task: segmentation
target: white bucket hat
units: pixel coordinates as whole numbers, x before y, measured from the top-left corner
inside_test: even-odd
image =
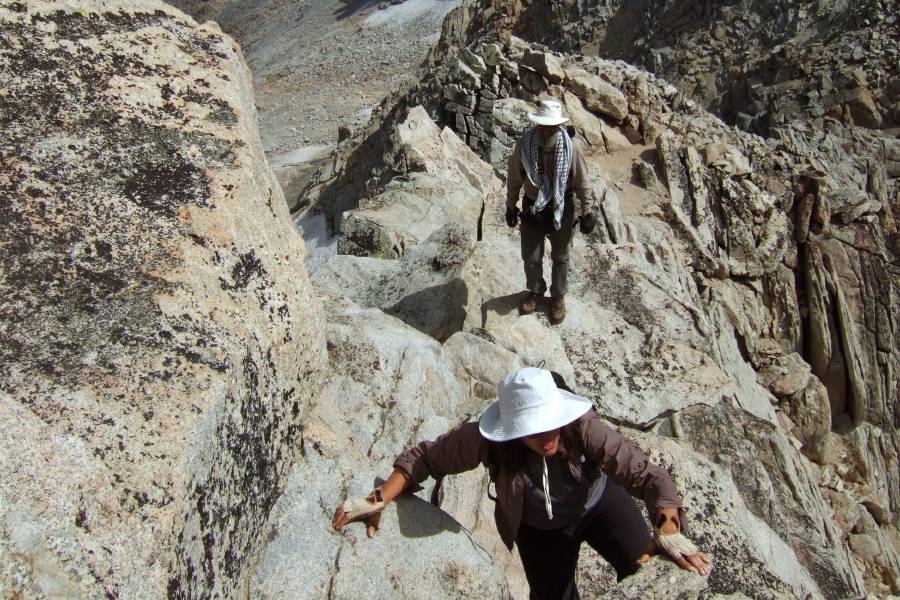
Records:
[[[539,125],[552,126],[559,125],[568,121],[569,119],[562,116],[562,107],[560,102],[556,100],[544,100],[539,105],[537,113],[529,114],[529,119]]]
[[[593,406],[591,400],[557,388],[550,371],[534,368],[523,368],[509,374],[498,383],[498,400],[488,407],[479,421],[479,428],[482,436],[493,441],[506,441],[556,429],[574,421],[586,413]]]

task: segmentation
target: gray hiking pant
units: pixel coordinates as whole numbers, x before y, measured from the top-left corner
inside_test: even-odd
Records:
[[[551,234],[545,234],[535,229],[523,220],[520,227],[521,245],[521,256],[523,260],[526,279],[526,287],[529,291],[542,294],[546,291],[546,283],[543,277],[543,267],[542,263],[545,247],[545,239],[549,240],[552,265],[550,293],[553,298],[562,297],[566,294],[569,257],[569,249],[575,233],[572,226],[573,220],[572,215],[564,215],[560,229]]]

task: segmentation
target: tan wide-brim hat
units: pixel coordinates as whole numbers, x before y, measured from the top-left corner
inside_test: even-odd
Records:
[[[536,113],[529,114],[529,119],[539,125],[552,126],[561,124],[570,120],[562,115],[562,107],[560,102],[555,100],[546,100],[541,102]]]
[[[556,429],[575,421],[594,406],[590,400],[564,390],[557,388],[550,371],[534,368],[523,368],[509,374],[498,383],[498,400],[489,406],[479,421],[479,429],[483,437],[493,441],[506,441]]]

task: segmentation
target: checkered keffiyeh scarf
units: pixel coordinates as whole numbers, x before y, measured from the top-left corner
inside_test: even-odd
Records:
[[[554,212],[554,228],[559,230],[564,208],[565,189],[572,160],[572,143],[567,133],[560,128],[559,142],[552,150],[551,160],[545,160],[543,174],[538,169],[538,161],[539,143],[537,138],[540,134],[536,127],[526,133],[523,139],[521,162],[529,179],[538,189],[538,195],[532,209],[533,214],[540,212],[552,199]]]

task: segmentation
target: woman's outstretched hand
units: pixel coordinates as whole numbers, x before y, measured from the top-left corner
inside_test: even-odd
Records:
[[[364,499],[356,499],[346,501],[336,509],[332,522],[333,529],[339,530],[347,524],[356,521],[366,522],[368,538],[373,538],[378,528],[385,503],[381,493],[381,489],[376,489]]]
[[[642,566],[651,556],[661,552],[668,555],[682,568],[691,572],[695,571],[704,576],[708,574],[707,566],[711,561],[689,540],[681,533],[681,524],[678,509],[660,509],[656,515],[655,536],[650,542],[636,563]]]
[[[706,565],[710,564],[710,560],[699,550],[687,556],[680,552],[677,557],[669,554],[681,568],[691,572],[695,571],[701,575],[708,575],[708,570]],[[648,561],[651,556],[662,552],[668,554],[660,545],[657,541],[657,537],[654,537],[645,549],[643,555],[636,561],[639,566]],[[678,536],[684,537],[680,532]]]

